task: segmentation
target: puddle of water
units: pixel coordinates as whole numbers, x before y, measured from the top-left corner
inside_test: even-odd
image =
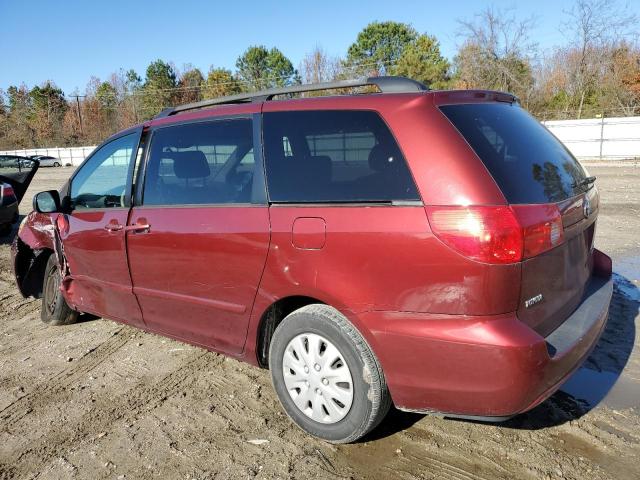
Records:
[[[620,410],[631,408],[640,412],[640,383],[629,378],[610,372],[603,371],[601,372],[583,367],[574,373],[560,389],[578,401],[584,402],[592,409],[601,403],[613,409]]]

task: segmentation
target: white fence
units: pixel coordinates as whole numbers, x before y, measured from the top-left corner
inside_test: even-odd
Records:
[[[614,117],[610,118],[602,118],[578,120],[547,121],[543,122],[548,129],[565,144],[570,151],[580,160],[608,160],[640,158],[640,117]]]
[[[60,159],[63,166],[70,165],[77,166],[97,147],[93,146],[85,146],[83,147],[72,147],[68,148],[58,147],[28,149],[0,151],[0,155],[17,155],[21,156],[42,155],[51,156]]]
[[[640,117],[613,117],[592,119],[549,121],[543,122],[552,133],[559,138],[579,160],[604,160],[609,161],[619,159],[640,159]],[[49,155],[60,159],[63,165],[69,164],[77,166],[94,150],[94,146],[67,148],[46,148],[19,150],[0,151],[0,154],[7,154],[24,156],[37,155]]]

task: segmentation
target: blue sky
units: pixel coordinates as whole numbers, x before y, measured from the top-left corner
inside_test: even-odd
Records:
[[[494,1],[454,0],[449,2],[424,0],[416,1],[361,0],[356,2],[326,0],[304,1],[198,1],[194,0],[168,1],[60,1],[0,0],[0,17],[2,24],[0,63],[0,90],[23,82],[30,87],[50,78],[68,94],[77,88],[82,92],[92,74],[104,80],[115,70],[133,68],[143,77],[147,64],[158,58],[173,62],[179,69],[189,62],[206,73],[211,64],[233,69],[237,57],[249,46],[255,44],[278,47],[298,66],[305,53],[318,44],[333,56],[343,55],[358,33],[368,23],[375,20],[392,20],[410,23],[419,31],[434,35],[440,40],[443,53],[451,59],[459,42],[457,18],[468,18],[489,4],[497,8],[514,7],[518,17],[537,16],[537,24],[532,36],[544,50],[563,43],[565,39],[560,31],[562,11],[571,7],[573,0]],[[632,9],[640,14],[640,1],[634,0]]]

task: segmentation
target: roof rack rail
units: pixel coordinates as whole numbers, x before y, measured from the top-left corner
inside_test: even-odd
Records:
[[[381,76],[377,77],[369,77],[365,79],[355,79],[331,82],[290,86],[281,88],[277,88],[216,98],[167,108],[154,117],[155,119],[167,117],[177,113],[216,105],[254,102],[262,102],[272,100],[274,96],[296,93],[365,86],[377,86],[382,93],[406,93],[426,91],[430,88],[419,82],[405,77],[393,76]]]

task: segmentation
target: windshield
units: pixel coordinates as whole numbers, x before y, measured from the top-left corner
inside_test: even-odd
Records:
[[[586,177],[585,171],[564,145],[536,120],[519,106],[507,103],[481,103],[477,104],[461,104],[440,106],[441,110],[464,137],[486,166],[510,204],[548,203],[561,201],[583,192],[590,187],[585,184],[580,184]]]

